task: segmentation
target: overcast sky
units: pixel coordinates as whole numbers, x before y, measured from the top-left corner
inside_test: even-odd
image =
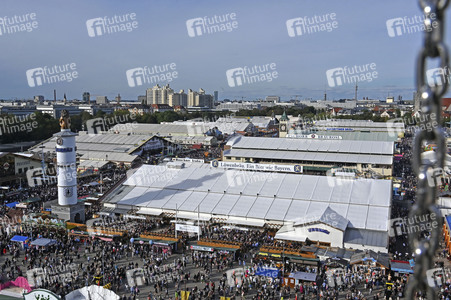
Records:
[[[328,99],[354,98],[354,84],[335,81],[331,84],[325,74],[330,69],[374,64],[370,74],[376,73],[371,82],[359,81],[359,97],[382,98],[401,95],[405,99],[411,99],[414,89],[414,63],[422,41],[422,33],[407,33],[394,25],[387,29],[387,20],[406,17],[410,19],[421,16],[417,1],[406,0],[400,1],[385,0],[379,1],[269,1],[263,0],[247,1],[177,0],[144,1],[0,1],[1,19],[12,21],[14,17],[35,13],[35,28],[30,32],[5,33],[5,26],[1,26],[0,44],[2,51],[0,57],[0,99],[29,98],[35,95],[44,95],[46,99],[53,99],[53,89],[57,90],[59,100],[65,92],[68,99],[81,98],[83,92],[88,91],[92,96],[105,95],[112,100],[119,92],[123,99],[135,100],[154,84],[141,83],[136,76],[131,79],[126,76],[127,70],[174,63],[177,77],[170,84],[175,90],[203,88],[208,94],[218,90],[220,98],[252,100],[270,95],[280,95],[284,101],[294,97],[322,99],[326,88]],[[26,70],[75,63],[78,77],[70,82],[44,83],[30,87]],[[277,72],[276,78],[250,83],[238,78],[240,74],[227,78],[226,71],[232,69],[272,64],[276,65],[270,72]],[[99,18],[129,15],[135,13],[135,28],[131,31],[109,33],[88,20]],[[235,22],[233,30],[212,33],[188,20],[198,18],[228,15]],[[306,17],[318,26],[334,26],[333,30],[307,33],[306,28],[292,21],[287,29],[287,20]],[[314,21],[315,16],[326,16],[335,24]],[[451,28],[451,9],[447,9],[447,29]],[[451,35],[448,30],[446,38],[447,44],[451,46]],[[228,24],[218,24],[225,29]],[[163,80],[160,85],[168,83]]]

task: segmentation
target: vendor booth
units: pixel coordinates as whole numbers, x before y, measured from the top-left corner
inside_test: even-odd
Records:
[[[57,241],[53,239],[43,238],[39,238],[31,242],[32,247],[33,246],[42,247],[47,247],[53,245],[54,245],[58,242]]]
[[[317,274],[318,273],[299,272],[295,272],[289,274],[288,278],[284,278],[283,286],[287,286],[287,284],[290,288],[294,288],[296,285],[300,285],[304,282],[316,282]]]
[[[21,243],[20,244],[22,249],[28,248],[28,244],[27,243],[29,239],[29,237],[16,235],[11,238],[12,243],[13,242]]]

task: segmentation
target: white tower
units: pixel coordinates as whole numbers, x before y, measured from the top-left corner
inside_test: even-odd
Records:
[[[76,145],[75,138],[78,134],[71,132],[70,127],[70,119],[67,111],[63,109],[60,121],[61,131],[55,135],[57,138],[56,142],[58,187],[58,204],[62,206],[77,205],[77,177],[76,154]]]

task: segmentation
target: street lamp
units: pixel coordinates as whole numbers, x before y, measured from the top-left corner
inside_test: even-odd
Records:
[[[282,261],[283,265],[282,268],[283,266],[282,271],[282,285],[284,282],[284,274],[285,264],[284,253],[285,241],[282,242],[283,247],[282,254]]]

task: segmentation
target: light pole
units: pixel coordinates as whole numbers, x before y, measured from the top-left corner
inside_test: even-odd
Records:
[[[42,172],[43,180],[46,184],[47,181],[46,170],[44,156],[44,150],[45,146],[43,145],[42,144],[39,148],[41,149],[41,162]]]
[[[282,285],[284,282],[284,274],[285,266],[284,253],[285,241],[282,242],[283,247],[282,254],[282,261],[283,265],[282,268],[283,266],[282,271]]]
[[[101,171],[99,169],[100,177],[100,193],[103,194],[103,175]]]

